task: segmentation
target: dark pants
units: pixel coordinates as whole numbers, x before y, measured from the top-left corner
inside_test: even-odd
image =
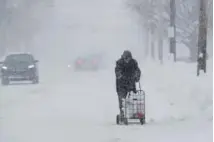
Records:
[[[122,108],[124,107],[123,104],[123,99],[125,99],[128,94],[129,93],[125,90],[123,91],[117,92],[118,94],[119,108],[121,114],[123,114],[123,112]]]
[[[123,103],[123,99],[125,99],[130,91],[136,92],[136,89],[135,82],[131,82],[126,80],[116,80],[116,86],[117,86],[116,88],[118,96],[119,105],[120,113],[123,114],[122,108],[124,107],[122,103]]]

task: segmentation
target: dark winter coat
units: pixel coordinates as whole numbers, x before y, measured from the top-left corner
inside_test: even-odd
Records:
[[[137,90],[136,89],[135,83],[139,81],[140,80],[141,72],[138,66],[138,64],[136,60],[135,59],[131,59],[127,64],[122,58],[116,61],[115,73],[116,75],[116,88],[117,92],[125,92]]]

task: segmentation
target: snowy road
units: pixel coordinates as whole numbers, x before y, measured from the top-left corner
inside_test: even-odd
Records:
[[[9,86],[0,86],[0,142],[69,142],[73,141],[82,142],[140,142],[144,141],[149,142],[212,142],[212,75],[210,74],[203,76],[199,79],[195,77],[195,65],[178,64],[174,65],[166,63],[164,66],[150,62],[146,63],[141,66],[143,71],[142,83],[147,95],[146,109],[147,113],[147,124],[143,126],[139,125],[121,126],[115,125],[115,116],[118,112],[118,104],[115,92],[115,84],[113,67],[97,72],[77,72],[67,71],[65,64],[67,60],[66,56],[77,53],[79,49],[90,48],[94,45],[108,49],[108,51],[114,50],[118,58],[118,53],[126,47],[135,46],[139,45],[137,29],[127,16],[128,12],[123,10],[122,1],[108,0],[80,0],[76,1],[72,0],[56,0],[55,14],[55,20],[49,28],[41,38],[49,37],[40,43],[47,47],[38,46],[37,54],[41,55],[41,64],[40,73],[41,82],[37,85],[29,85],[17,84]],[[53,65],[48,64],[51,60]],[[121,47],[119,50],[115,47]],[[209,69],[209,73],[213,72]]]
[[[115,126],[115,114],[118,112],[116,95],[114,91],[114,83],[113,72],[109,70],[92,73],[81,73],[63,74],[68,79],[60,78],[50,79],[44,75],[40,85],[27,85],[19,84],[0,88],[1,106],[0,105],[1,117],[0,125],[1,131],[1,141],[12,142],[30,142],[45,141],[56,142],[60,141],[67,142],[72,141],[119,142],[130,142],[134,140],[136,142],[144,140],[152,142],[167,141],[182,142],[196,141],[194,142],[211,141],[212,131],[212,111],[205,116],[198,117],[200,110],[191,106],[191,100],[182,101],[184,106],[190,114],[186,117],[185,111],[180,108],[178,99],[175,94],[171,99],[174,98],[175,106],[169,107],[169,94],[162,94],[156,89],[162,89],[163,92],[169,91],[169,88],[164,91],[164,84],[154,85],[155,89],[153,91],[150,89],[152,80],[148,82],[146,86],[148,96],[147,99],[147,118],[148,124],[144,126],[137,125],[123,126]],[[189,99],[186,93],[185,95],[183,99]],[[207,108],[200,114],[204,115]],[[203,105],[204,102],[196,105]],[[207,103],[205,106],[212,106]],[[156,74],[156,77],[161,75]],[[193,112],[198,111],[197,114]],[[188,102],[189,106],[185,103]],[[171,87],[176,87],[172,85]]]

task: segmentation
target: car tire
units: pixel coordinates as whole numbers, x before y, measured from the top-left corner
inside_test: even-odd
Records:
[[[37,76],[33,78],[32,81],[33,84],[38,84],[39,82],[39,77]]]
[[[9,81],[10,82],[8,78],[6,78],[2,77],[1,84],[5,86],[5,85],[9,85]]]

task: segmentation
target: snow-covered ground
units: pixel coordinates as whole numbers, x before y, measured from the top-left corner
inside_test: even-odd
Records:
[[[119,141],[124,142],[139,141],[148,141],[152,142],[167,141],[182,141],[187,142],[191,141],[200,142],[205,141],[207,142],[212,141],[212,78],[211,71],[199,78],[194,75],[195,68],[189,65],[183,64],[172,65],[173,68],[168,65],[161,66],[154,63],[151,63],[142,67],[143,75],[141,83],[147,94],[146,103],[146,110],[147,124],[143,126],[134,124],[127,126],[117,126],[115,123],[115,116],[118,112],[117,97],[115,91],[114,76],[113,69],[97,72],[70,72],[65,71],[63,76],[49,78],[48,73],[42,75],[41,83],[38,85],[28,85],[18,84],[5,87],[0,87],[0,104],[1,118],[0,122],[1,134],[1,141],[12,142],[30,142],[45,141],[56,142],[61,141],[65,142],[70,141],[79,141],[112,142]]]
[[[118,111],[118,107],[117,96],[115,91],[114,62],[122,50],[131,46],[136,49],[137,46],[142,44],[139,40],[139,35],[137,27],[128,16],[128,12],[123,9],[122,1],[108,0],[90,0],[92,1],[82,0],[77,1],[71,0],[57,0],[55,4],[55,20],[37,41],[44,41],[36,45],[46,45],[37,47],[37,54],[40,61],[40,84],[36,85],[26,84],[15,84],[8,86],[0,86],[0,142],[69,142],[73,141],[84,142],[140,142],[144,141],[149,142],[212,142],[212,70],[212,60],[208,62],[208,70],[207,74],[203,74],[199,77],[196,77],[196,64],[191,64],[166,62],[162,65],[153,61],[147,61],[140,64],[142,71],[142,76],[141,83],[146,93],[146,118],[147,124],[143,126],[134,124],[127,126],[117,126],[115,118]],[[93,50],[95,45],[98,47],[103,47],[108,52],[115,51],[111,59],[109,68],[95,72],[75,72],[68,70],[66,64],[69,54],[73,55],[83,51]],[[49,61],[54,61],[51,65]]]

